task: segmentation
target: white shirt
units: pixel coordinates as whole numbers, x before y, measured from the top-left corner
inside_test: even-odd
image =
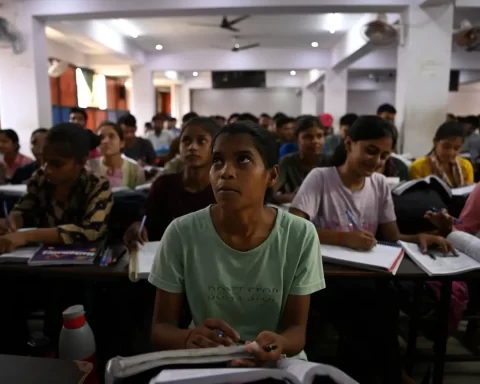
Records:
[[[148,132],[145,138],[149,140],[152,144],[155,150],[157,150],[165,146],[169,146],[171,142],[175,137],[173,133],[171,131],[167,130],[162,130],[159,135],[156,135],[155,132]]]

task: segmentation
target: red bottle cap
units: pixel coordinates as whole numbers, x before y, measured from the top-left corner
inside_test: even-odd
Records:
[[[83,305],[77,305],[67,308],[63,313],[63,326],[68,329],[76,329],[80,328],[84,326],[86,322],[84,309]]]

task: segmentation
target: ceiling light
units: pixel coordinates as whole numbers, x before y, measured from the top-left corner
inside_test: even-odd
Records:
[[[373,79],[374,77],[374,75],[373,74],[369,74],[368,77],[369,79]]]
[[[238,49],[239,47],[240,49],[240,46],[237,42],[235,45],[234,43],[234,48]]]
[[[116,24],[123,33],[133,38],[138,38],[139,34],[138,30],[136,28],[132,23],[125,19],[117,19],[112,21],[114,22],[112,23]]]
[[[163,48],[164,47],[160,44],[159,44],[155,46],[155,49],[158,50],[162,50]]]
[[[291,70],[290,73],[291,76],[295,76],[296,75],[296,71],[295,70]]]
[[[317,48],[318,46],[318,42],[312,42],[311,45],[312,47]]]
[[[197,77],[199,75],[198,72],[195,71],[191,74],[195,77]]]
[[[328,29],[331,34],[333,34],[338,30],[341,28],[341,15],[338,13],[329,13],[327,16],[327,20],[326,25],[327,23],[326,29]]]
[[[170,71],[165,71],[164,76],[171,80],[177,80],[178,78],[178,73],[176,71],[168,70]]]

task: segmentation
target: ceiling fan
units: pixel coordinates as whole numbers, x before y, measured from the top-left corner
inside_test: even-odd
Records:
[[[223,16],[223,17],[220,24],[195,23],[190,23],[190,25],[208,27],[212,27],[219,28],[227,30],[234,32],[239,32],[240,30],[234,26],[240,22],[250,17],[250,15],[244,15],[231,20],[230,19],[229,21],[227,16]]]
[[[243,37],[238,36],[234,36],[232,37],[233,45],[231,48],[225,47],[216,46],[212,45],[213,48],[223,49],[229,49],[233,52],[237,52],[250,49],[255,48],[260,46],[260,43],[253,43],[249,44],[241,45],[237,41]]]

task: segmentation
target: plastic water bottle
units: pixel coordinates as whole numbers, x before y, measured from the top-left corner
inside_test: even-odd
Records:
[[[84,308],[83,305],[76,305],[68,308],[63,312],[63,326],[60,334],[59,343],[59,358],[67,360],[77,360],[89,362],[93,364],[93,369],[90,375],[88,382],[96,382],[95,374],[96,366],[96,344],[92,330],[86,321]]]

